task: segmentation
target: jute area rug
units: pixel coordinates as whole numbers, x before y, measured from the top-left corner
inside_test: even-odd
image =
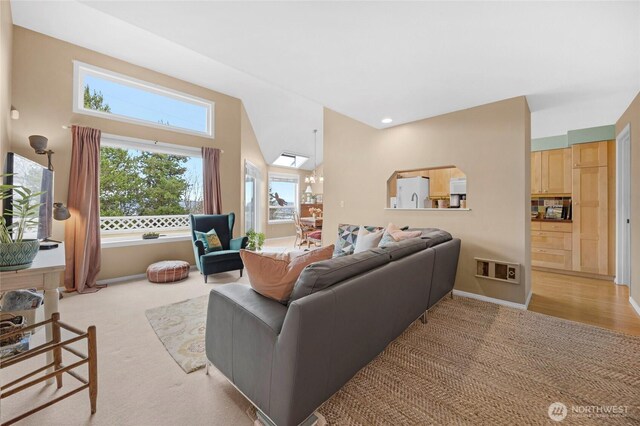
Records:
[[[427,424],[496,425],[555,424],[549,414],[550,410],[556,419],[563,417],[562,424],[640,424],[640,338],[532,312],[519,310],[465,298],[444,299],[429,312],[427,324],[415,323],[317,410],[329,425],[418,425]],[[204,324],[207,296],[147,311],[149,320],[170,353],[186,371],[204,363]]]

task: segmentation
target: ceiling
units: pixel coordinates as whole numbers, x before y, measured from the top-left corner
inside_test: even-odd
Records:
[[[614,123],[640,89],[640,2],[285,2],[225,2],[145,1],[29,2],[13,0],[14,23],[80,45],[243,99],[267,162],[273,161],[283,150],[313,156],[313,129],[319,129],[318,139],[321,146],[322,105],[378,128],[382,128],[526,94],[532,113],[532,138],[563,134],[570,130]],[[384,116],[394,118],[391,124],[380,123]],[[316,162],[321,163],[321,148]]]

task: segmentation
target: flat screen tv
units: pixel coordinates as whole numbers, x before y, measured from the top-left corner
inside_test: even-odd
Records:
[[[8,152],[7,156],[5,184],[20,186],[27,188],[35,193],[42,192],[40,199],[41,204],[38,211],[38,225],[26,230],[24,238],[30,238],[45,239],[51,236],[52,227],[53,193],[53,186],[54,178],[53,171],[39,164],[12,152]],[[12,192],[7,200],[5,199],[3,205],[3,215],[9,226],[14,219],[7,213],[13,209],[12,208],[14,197],[20,196]]]

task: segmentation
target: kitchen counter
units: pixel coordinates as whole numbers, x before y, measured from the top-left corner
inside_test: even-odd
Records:
[[[553,219],[535,218],[531,218],[532,222],[544,222],[563,223],[572,223],[572,220],[566,219]]]

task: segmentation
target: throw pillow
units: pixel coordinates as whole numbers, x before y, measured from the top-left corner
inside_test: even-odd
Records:
[[[206,253],[223,250],[222,244],[215,230],[216,229],[212,229],[206,233],[198,231],[194,231],[197,240],[202,241]]]
[[[345,224],[340,224],[338,227],[338,237],[335,245],[335,249],[333,257],[338,257],[353,254],[357,240],[358,233],[361,227],[360,226]],[[363,226],[367,231],[372,232],[385,229],[381,227],[369,226]]]
[[[358,253],[372,249],[377,247],[383,235],[383,230],[373,232],[369,232],[363,225],[359,230],[355,247],[353,254]]]
[[[404,240],[411,238],[417,238],[422,235],[422,231],[403,231],[397,226],[392,223],[389,223],[379,243],[379,247],[382,247],[392,243]]]
[[[308,265],[317,261],[330,259],[334,250],[334,245],[309,251],[297,256],[293,256],[288,253],[282,254],[264,254],[240,249],[240,255],[247,271],[251,287],[257,292],[266,297],[285,304],[289,299],[294,286],[302,270]]]

